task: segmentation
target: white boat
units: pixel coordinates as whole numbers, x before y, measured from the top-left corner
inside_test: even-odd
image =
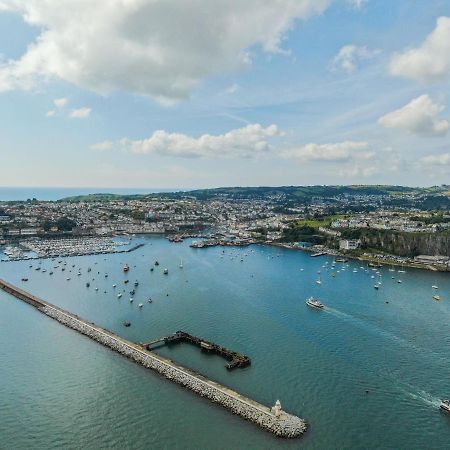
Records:
[[[138,307],[141,308],[143,307],[143,304],[141,303],[139,303]]]
[[[130,298],[129,302],[130,301],[131,304],[134,300],[133,298]]]
[[[440,405],[440,409],[445,412],[450,413],[450,400],[442,400]]]
[[[181,258],[180,261],[179,268],[183,268],[183,263]]]
[[[120,293],[116,296],[119,298],[123,297],[122,296],[122,293]]]
[[[311,296],[308,300],[307,298],[306,304],[311,307],[317,309],[323,309],[324,307],[324,306],[319,300],[312,297]]]
[[[163,274],[167,275],[168,274],[168,270],[166,267],[163,272]]]
[[[432,288],[437,290],[438,288],[438,286],[434,285],[432,285]]]
[[[402,283],[402,280],[397,280],[397,283],[400,283],[398,284]]]
[[[433,295],[433,300],[439,301],[440,300],[440,296],[438,295]]]
[[[322,283],[320,278],[316,280],[316,284],[320,285]]]

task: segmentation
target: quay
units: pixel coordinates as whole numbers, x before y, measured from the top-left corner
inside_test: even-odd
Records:
[[[235,368],[243,368],[249,366],[251,362],[250,358],[247,356],[218,345],[214,343],[192,335],[183,331],[179,331],[169,336],[161,338],[145,343],[141,344],[146,350],[151,350],[151,347],[157,344],[166,344],[170,345],[175,343],[184,342],[200,347],[202,351],[214,353],[230,361],[226,366],[227,369],[231,370]]]
[[[110,331],[88,322],[78,316],[41,299],[19,288],[12,284],[0,279],[0,289],[25,302],[36,308],[40,312],[66,326],[129,358],[140,365],[153,370],[168,379],[220,405],[243,418],[256,424],[261,428],[272,433],[277,436],[287,438],[293,438],[301,436],[306,430],[307,426],[304,420],[282,410],[279,400],[271,409],[199,374],[157,354],[150,351],[139,344],[127,340]]]

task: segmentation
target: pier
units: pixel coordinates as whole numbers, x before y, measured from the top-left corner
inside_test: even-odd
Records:
[[[209,341],[197,337],[183,331],[177,331],[177,332],[169,336],[161,338],[142,344],[143,347],[150,351],[155,344],[166,344],[170,345],[176,343],[183,342],[198,346],[202,351],[214,353],[230,361],[226,366],[227,369],[231,370],[235,368],[243,368],[248,366],[252,363],[248,356],[233,351]]]
[[[269,408],[195,372],[158,355],[139,344],[127,340],[110,331],[100,327],[37,297],[5,281],[0,279],[0,289],[36,308],[39,312],[117,352],[129,358],[135,362],[158,373],[168,379],[220,405],[234,413],[279,437],[290,438],[299,437],[306,431],[307,425],[303,419],[283,411],[278,400],[273,408]],[[147,343],[146,345],[154,345],[160,339]]]

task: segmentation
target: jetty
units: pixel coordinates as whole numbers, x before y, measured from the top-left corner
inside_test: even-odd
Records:
[[[250,357],[231,350],[206,340],[192,335],[183,331],[177,331],[177,332],[167,337],[159,338],[149,342],[140,344],[148,350],[151,350],[153,346],[159,344],[159,345],[164,344],[170,345],[176,343],[183,342],[191,344],[200,348],[203,352],[214,353],[230,361],[225,367],[230,370],[237,368],[243,368],[249,366],[251,363]]]
[[[293,438],[301,436],[307,429],[306,421],[283,410],[279,401],[276,402],[274,407],[270,408],[240,394],[190,369],[184,367],[149,350],[140,344],[129,341],[119,336],[114,333],[37,297],[4,280],[0,279],[0,289],[36,308],[41,313],[82,334],[141,365],[158,373],[168,379],[221,406],[277,436],[285,438]]]

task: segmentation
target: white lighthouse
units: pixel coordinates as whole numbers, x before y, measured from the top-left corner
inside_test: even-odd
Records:
[[[274,415],[278,418],[281,416],[282,411],[281,404],[279,400],[277,400],[275,404],[276,405],[272,407],[272,411]]]

